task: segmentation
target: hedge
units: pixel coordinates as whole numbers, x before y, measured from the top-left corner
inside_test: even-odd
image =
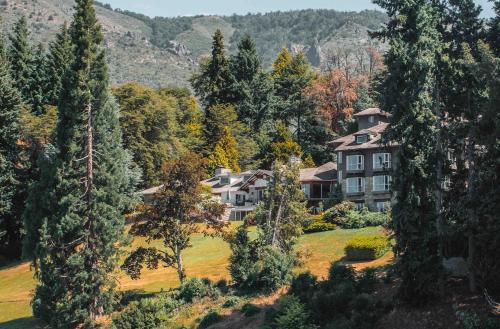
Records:
[[[345,248],[345,252],[347,260],[354,261],[361,261],[374,260],[379,258],[386,254],[391,248],[390,239],[384,236],[358,236],[351,239],[347,244]]]
[[[313,223],[304,228],[303,231],[305,234],[312,233],[322,232],[335,230],[338,227],[334,224],[325,222],[313,222]]]

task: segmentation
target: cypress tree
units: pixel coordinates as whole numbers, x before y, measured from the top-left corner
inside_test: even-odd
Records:
[[[20,170],[18,167],[20,163],[20,154],[21,150],[17,142],[21,138],[20,128],[20,113],[22,101],[19,92],[13,87],[14,83],[10,76],[8,63],[5,57],[0,52],[0,254],[9,259],[16,258],[20,255],[20,233],[19,196],[21,188]],[[0,49],[3,49],[3,39],[0,37]]]
[[[62,86],[62,80],[71,63],[72,55],[72,45],[68,27],[65,22],[60,31],[56,36],[55,40],[50,43],[46,62],[47,62],[46,69],[48,90],[47,91],[47,102],[51,105],[57,105],[57,103]]]
[[[233,90],[234,83],[233,80],[234,78],[230,71],[230,62],[225,54],[224,45],[223,33],[218,29],[213,36],[212,49],[211,57],[206,62],[201,64],[200,72],[194,75],[190,80],[196,95],[200,97],[205,108],[219,104],[233,104],[235,100],[235,94]]]
[[[399,143],[400,147],[396,158],[394,190],[396,201],[392,213],[397,243],[398,267],[402,280],[400,295],[406,301],[416,304],[424,303],[435,296],[439,291],[441,273],[437,232],[437,219],[435,198],[437,149],[436,150],[439,116],[436,110],[440,105],[435,98],[438,88],[436,77],[438,72],[442,41],[438,31],[439,13],[432,1],[422,0],[407,2],[392,0],[376,0],[375,3],[386,9],[389,15],[389,22],[379,35],[386,39],[391,47],[386,56],[387,74],[383,87],[384,91],[383,108],[392,114],[390,127],[385,134],[386,140]]]
[[[30,82],[32,74],[33,54],[28,39],[29,33],[26,19],[23,15],[16,23],[10,36],[9,35],[10,42],[10,46],[8,50],[8,56],[11,66],[11,74],[15,87],[21,92],[23,99],[26,103],[31,104],[30,86],[31,86]]]
[[[112,311],[113,306],[115,281],[113,277],[123,239],[124,215],[130,204],[134,179],[130,164],[130,156],[123,150],[117,106],[109,90],[109,79],[104,54],[101,48],[103,37],[91,0],[77,0],[73,22],[70,30],[74,48],[72,65],[65,75],[58,108],[59,117],[55,142],[56,150],[51,169],[55,173],[51,182],[47,183],[50,210],[41,224],[40,241],[36,247],[37,273],[38,283],[33,301],[34,314],[58,328],[93,327],[97,318]]]

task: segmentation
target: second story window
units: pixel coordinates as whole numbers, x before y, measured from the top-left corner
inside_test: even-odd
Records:
[[[338,164],[342,164],[342,152],[338,152],[337,158],[337,162]]]
[[[349,193],[357,193],[364,192],[364,177],[352,177],[346,179],[346,192]]]
[[[375,116],[372,115],[368,117],[368,122],[370,123],[374,123],[375,121]]]
[[[362,155],[350,155],[348,156],[347,157],[347,170],[363,170],[364,168],[364,156]]]
[[[220,177],[220,184],[223,185],[228,185],[230,182],[230,178],[226,176],[222,177]]]
[[[373,155],[373,168],[376,169],[382,169],[391,168],[391,154],[389,153],[377,153]]]
[[[373,191],[389,191],[392,178],[393,177],[385,175],[383,176],[373,176]]]

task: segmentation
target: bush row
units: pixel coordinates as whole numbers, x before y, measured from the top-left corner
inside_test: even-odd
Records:
[[[358,236],[353,238],[346,244],[345,249],[346,258],[351,261],[363,261],[374,260],[379,258],[386,254],[391,248],[391,244],[389,238],[384,236]]]

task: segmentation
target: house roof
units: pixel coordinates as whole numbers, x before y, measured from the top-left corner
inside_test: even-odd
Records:
[[[373,149],[382,148],[385,146],[381,142],[382,132],[388,127],[389,123],[379,123],[379,124],[368,129],[365,129],[357,132],[337,139],[329,143],[333,147],[335,152],[342,151],[358,150]],[[373,137],[366,142],[361,144],[356,144],[356,137],[363,134],[369,134]],[[396,144],[392,144],[389,146],[397,146]]]
[[[164,185],[159,185],[161,186],[152,187],[142,191],[138,192],[137,193],[137,194],[142,195],[152,195],[158,193],[163,186]]]
[[[306,168],[300,170],[300,182],[328,182],[332,181],[337,180],[337,165],[332,162],[328,162],[319,167],[313,168]]]
[[[369,108],[367,109],[366,109],[353,115],[355,117],[360,117],[374,115],[380,115],[388,117],[390,114],[381,110],[380,108]]]
[[[264,176],[271,177],[273,173],[271,172],[273,171],[259,169],[259,170],[254,171],[253,175],[245,182],[242,185],[240,189],[244,190],[245,189],[249,187],[249,185],[253,184],[258,178]]]

